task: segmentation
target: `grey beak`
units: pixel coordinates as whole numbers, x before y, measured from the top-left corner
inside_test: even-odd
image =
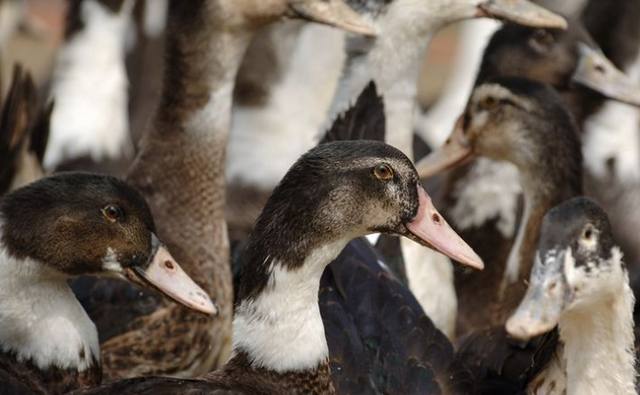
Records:
[[[589,88],[597,92],[610,99],[636,106],[640,106],[640,87],[626,75],[621,71],[600,51],[592,48],[585,44],[579,43],[579,60],[577,68],[573,76],[573,81]]]
[[[354,33],[369,36],[376,36],[375,28],[361,16],[352,9],[342,0],[327,0],[323,1],[309,0],[290,0],[290,16],[309,20],[315,22],[332,26]]]
[[[511,336],[522,340],[526,340],[550,331],[557,325],[570,297],[566,280],[563,274],[564,260],[571,251],[563,251],[551,261],[547,260],[543,265],[538,257],[532,272],[529,287],[523,299],[513,315],[507,320],[506,329]]]
[[[533,3],[527,0],[486,0],[478,4],[478,17],[486,17],[509,21],[526,26],[544,28],[549,28],[566,29],[568,25],[565,18]]]

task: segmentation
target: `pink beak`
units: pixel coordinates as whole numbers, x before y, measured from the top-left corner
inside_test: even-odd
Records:
[[[418,185],[418,189],[419,205],[417,214],[413,220],[406,225],[410,232],[426,245],[446,255],[456,261],[480,270],[484,268],[483,261],[474,251],[449,225],[433,205],[431,199],[424,189]]]

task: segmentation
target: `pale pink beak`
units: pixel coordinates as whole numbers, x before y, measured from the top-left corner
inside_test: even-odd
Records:
[[[217,315],[218,310],[204,290],[194,282],[191,278],[181,267],[171,255],[167,248],[158,241],[155,235],[152,235],[152,242],[155,251],[147,268],[133,266],[125,270],[125,274],[130,280],[135,281],[154,288],[175,301],[193,310],[209,315]]]
[[[410,232],[426,245],[438,251],[456,261],[474,268],[481,270],[484,268],[483,261],[474,251],[449,225],[433,205],[429,196],[423,188],[418,185],[418,189],[419,205],[417,214],[413,220],[405,225]]]

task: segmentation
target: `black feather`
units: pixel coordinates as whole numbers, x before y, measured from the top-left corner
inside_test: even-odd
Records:
[[[384,142],[386,129],[385,124],[384,102],[382,97],[378,95],[375,84],[372,80],[359,96],[355,104],[335,120],[332,126],[319,143],[322,144],[334,141],[363,140],[371,140]]]
[[[24,143],[28,137],[28,131],[31,125],[34,112],[35,86],[29,73],[23,71],[21,65],[15,65],[13,71],[12,82],[0,116],[0,195],[6,192],[10,186],[17,169],[17,165],[16,160]]]

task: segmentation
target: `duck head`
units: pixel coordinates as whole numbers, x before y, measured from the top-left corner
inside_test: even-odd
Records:
[[[451,228],[434,207],[428,195],[419,184],[416,170],[410,160],[400,151],[384,143],[371,141],[343,141],[322,144],[303,155],[292,167],[274,191],[256,225],[254,236],[261,234],[274,251],[280,251],[287,256],[271,257],[285,262],[304,262],[304,251],[309,251],[335,240],[348,240],[376,232],[390,233],[405,236],[423,245],[437,250],[459,262],[479,269],[483,268],[482,260]],[[299,235],[314,235],[304,239]]]
[[[122,181],[112,177],[82,173],[60,173],[25,186],[4,197],[0,204],[0,218],[2,222],[2,244],[9,254],[19,259],[28,259],[41,264],[63,276],[96,275],[116,276],[158,290],[175,301],[195,310],[208,314],[215,314],[217,310],[207,295],[181,268],[155,234],[154,224],[149,208],[141,195]]]
[[[579,197],[564,202],[550,210],[544,218],[537,252],[527,292],[516,311],[506,323],[506,329],[512,336],[522,339],[528,339],[553,329],[565,315],[582,309],[603,300],[620,291],[621,280],[628,281],[620,250],[614,244],[611,228],[607,215],[595,202],[583,197]]]
[[[428,177],[447,169],[462,164],[475,157],[482,156],[495,160],[511,162],[522,171],[528,172],[547,168],[547,159],[552,158],[558,163],[559,169],[578,174],[581,162],[580,145],[576,130],[575,122],[564,106],[558,94],[548,86],[534,81],[517,78],[497,78],[486,82],[474,88],[464,113],[459,118],[451,134],[442,147],[428,155],[417,164],[420,177]]]
[[[491,39],[486,49],[477,79],[479,84],[489,78],[512,76],[527,78],[543,82],[552,86],[560,92],[567,93],[574,89],[576,85],[589,89],[607,98],[635,105],[640,104],[640,87],[607,59],[579,20],[570,20],[569,26],[566,30],[537,28],[508,24],[497,31]]]

